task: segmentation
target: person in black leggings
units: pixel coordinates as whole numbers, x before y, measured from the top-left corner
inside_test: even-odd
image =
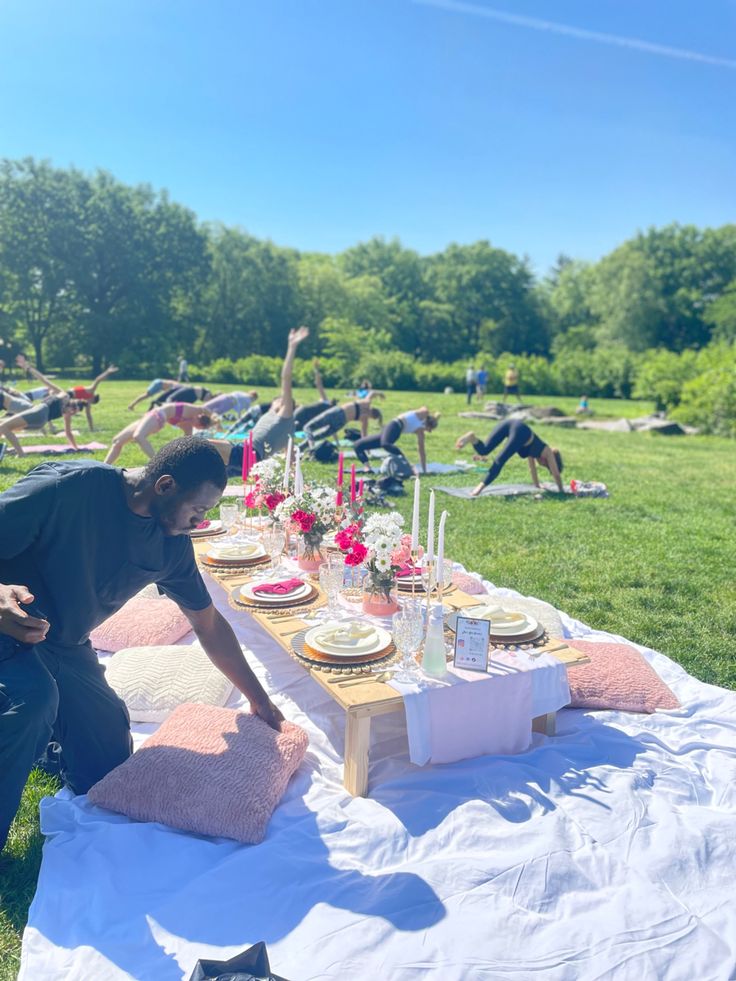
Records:
[[[420,409],[404,413],[389,422],[379,433],[362,438],[353,445],[357,457],[367,472],[371,470],[368,458],[368,450],[380,448],[394,456],[405,456],[395,444],[404,432],[416,434],[421,473],[426,473],[425,433],[433,431],[437,427],[439,415],[432,413],[423,405]]]
[[[175,388],[164,392],[151,402],[149,409],[153,409],[170,402],[182,402],[193,404],[199,401],[203,402],[207,401],[213,397],[212,393],[203,386],[179,386]]]
[[[495,459],[483,481],[471,491],[471,496],[478,496],[484,488],[494,481],[510,458],[515,455],[528,460],[532,481],[536,487],[540,486],[536,465],[538,463],[549,470],[562,494],[563,488],[560,474],[563,468],[562,458],[559,450],[551,448],[538,437],[526,423],[518,419],[505,419],[497,424],[486,442],[481,441],[473,432],[466,433],[457,440],[456,447],[459,451],[470,442],[479,456],[486,457],[506,439],[507,443]]]

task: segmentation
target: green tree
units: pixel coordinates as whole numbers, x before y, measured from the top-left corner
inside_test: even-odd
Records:
[[[74,249],[75,225],[69,174],[52,168],[48,163],[26,159],[16,162],[5,160],[0,164],[0,267],[2,271],[4,332],[18,323],[28,342],[33,345],[36,364],[43,370],[43,346],[50,333],[69,320],[73,304],[70,269]]]

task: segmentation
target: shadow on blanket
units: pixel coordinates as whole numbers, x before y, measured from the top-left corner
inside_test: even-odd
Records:
[[[512,824],[521,824],[555,810],[556,806],[550,794],[554,786],[570,797],[582,797],[601,808],[610,810],[607,805],[585,793],[586,788],[605,793],[608,789],[605,783],[590,771],[605,765],[617,770],[630,770],[639,754],[646,753],[646,746],[617,728],[603,724],[594,716],[582,710],[568,709],[558,713],[558,738],[536,747],[536,752],[544,756],[544,767],[539,767],[539,754],[534,767],[524,766],[524,755],[494,757],[494,767],[479,769],[479,759],[471,759],[443,767],[443,785],[445,792],[442,807],[437,807],[437,797],[432,793],[437,781],[432,772],[439,767],[426,768],[421,776],[414,777],[412,800],[408,802],[404,783],[394,791],[391,782],[380,784],[371,791],[372,798],[393,812],[412,837],[421,837],[441,824],[446,817],[466,801],[481,800]],[[433,806],[424,808],[416,805],[424,789],[433,799]]]
[[[273,817],[265,843],[251,847],[231,841],[185,835],[187,847],[182,847],[182,836],[163,825],[130,823],[115,813],[91,806],[83,797],[70,802],[52,798],[44,801],[47,857],[66,847],[85,849],[85,836],[97,843],[100,829],[106,822],[113,830],[121,822],[128,824],[125,840],[132,875],[142,875],[149,848],[156,853],[156,868],[166,870],[167,880],[156,882],[156,899],[149,911],[158,931],[170,931],[191,943],[227,947],[243,934],[243,906],[238,896],[239,888],[248,892],[247,937],[258,936],[271,945],[292,933],[318,904],[387,921],[396,930],[422,932],[444,919],[447,910],[432,887],[416,873],[402,872],[366,874],[350,863],[350,835],[346,833],[345,821],[309,810],[302,800],[292,800]],[[176,963],[161,964],[160,938],[148,931],[146,937],[138,935],[134,944],[122,944],[113,936],[108,947],[98,941],[96,950],[123,970],[135,972],[148,945],[158,981],[180,981],[182,974]],[[60,924],[59,943],[67,942],[66,927]],[[53,927],[50,923],[45,932],[53,942]],[[186,904],[178,895],[181,888],[187,892]],[[253,893],[261,894],[258,901],[252,902]],[[213,908],[213,896],[220,898]]]

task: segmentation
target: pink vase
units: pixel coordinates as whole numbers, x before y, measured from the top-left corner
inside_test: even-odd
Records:
[[[362,603],[363,612],[371,616],[386,617],[391,616],[399,610],[396,591],[392,589],[389,593],[389,599],[387,600],[385,593],[369,591],[364,592]]]
[[[310,572],[317,572],[324,561],[323,557],[318,555],[312,558],[308,558],[303,556],[298,556],[297,563],[300,569]]]
[[[306,544],[303,539],[298,538],[298,548],[297,563],[300,569],[310,572],[317,572],[325,560],[321,552],[319,545],[311,547]]]

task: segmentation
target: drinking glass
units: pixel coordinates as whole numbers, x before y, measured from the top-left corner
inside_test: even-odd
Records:
[[[227,533],[230,533],[238,518],[238,508],[236,503],[229,503],[227,504],[221,504],[219,510],[220,518],[223,527]]]
[[[281,558],[285,543],[286,538],[284,530],[276,523],[264,530],[262,538],[263,545],[271,559],[271,571],[275,576],[280,571],[281,565]]]
[[[413,683],[421,676],[415,657],[421,644],[424,632],[424,621],[422,616],[420,604],[409,602],[397,613],[393,617],[392,622],[394,643],[402,657],[393,679],[402,683]]]

